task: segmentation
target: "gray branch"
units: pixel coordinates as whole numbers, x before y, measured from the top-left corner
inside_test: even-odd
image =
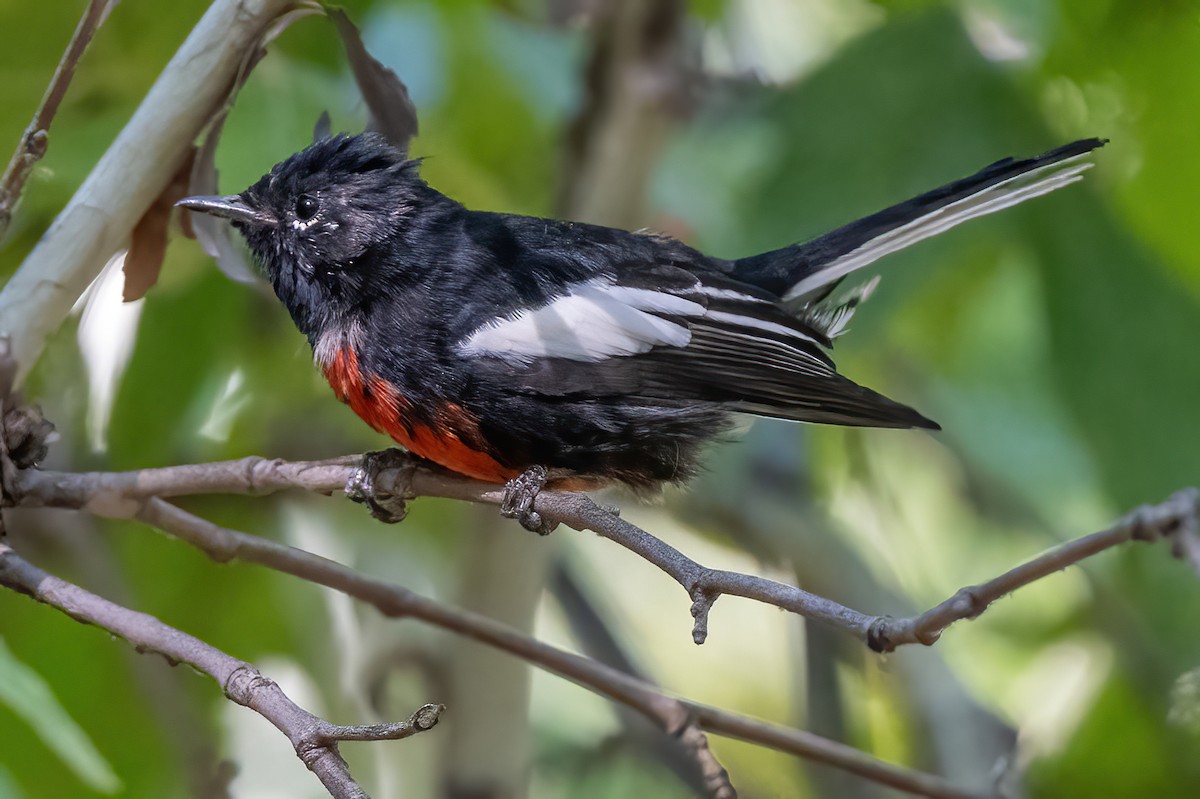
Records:
[[[55,608],[81,622],[95,625],[125,639],[140,653],[160,653],[170,664],[187,663],[216,681],[230,700],[255,711],[269,721],[289,739],[303,763],[317,776],[334,799],[367,799],[368,795],[354,779],[336,744],[342,740],[369,741],[402,739],[434,727],[445,707],[431,703],[418,709],[408,720],[399,723],[351,727],[334,725],[296,705],[273,681],[263,675],[255,666],[235,658],[194,637],[169,626],[153,616],[123,607],[51,575],[28,562],[8,546],[0,543],[0,584]]]
[[[727,797],[733,788],[707,745],[700,746],[700,730],[758,744],[829,765],[912,794],[937,799],[981,799],[986,796],[957,788],[941,778],[879,760],[853,747],[800,730],[777,726],[665,694],[657,687],[598,662],[545,644],[480,614],[453,608],[398,585],[364,575],[318,555],[217,525],[181,509],[148,491],[177,496],[194,493],[236,493],[259,494],[294,486],[327,493],[338,490],[354,459],[299,464],[251,458],[229,462],[121,473],[68,473],[21,471],[9,494],[21,505],[77,508],[113,518],[136,518],[203,551],[219,563],[237,560],[254,563],[334,589],[373,606],[387,617],[416,619],[499,649],[641,713],[666,733],[680,737],[702,766],[709,787]],[[447,496],[455,485],[459,491],[482,491],[480,501],[499,503],[499,495],[494,486],[481,486],[441,475],[417,472],[416,485],[427,494],[444,481]]]
[[[364,575],[320,556],[213,524],[155,496],[144,500],[136,518],[204,551],[218,561],[239,560],[256,563],[341,592],[374,606],[387,617],[416,619],[500,649],[643,714],[668,734],[681,736],[703,766],[710,787],[732,796],[727,776],[705,744],[702,748],[697,737],[701,730],[734,737],[827,764],[916,795],[944,799],[981,799],[982,795],[964,791],[935,776],[887,763],[849,746],[810,733],[773,725],[663,693],[658,687],[593,660],[550,646],[482,615],[442,604],[398,585]],[[688,734],[689,725],[698,729]]]
[[[539,494],[533,507],[542,515],[581,531],[591,530],[637,554],[669,575],[685,590],[692,603],[693,639],[701,644],[707,636],[708,611],[720,595],[740,596],[780,608],[850,633],[881,653],[908,644],[931,645],[955,622],[976,617],[999,597],[1109,548],[1131,541],[1169,540],[1173,553],[1200,571],[1200,492],[1188,488],[1158,505],[1142,507],[1111,528],[1067,542],[982,585],[968,587],[923,614],[905,619],[864,613],[798,587],[756,576],[705,567],[651,534],[596,504],[586,494],[548,491]],[[359,462],[357,455],[323,461],[295,462],[257,458],[114,473],[63,473],[26,470],[18,473],[13,489],[21,504],[76,508],[107,516],[127,519],[138,515],[146,498],[216,493],[261,494],[296,488],[328,494],[341,490]],[[498,487],[423,468],[384,471],[379,482],[398,496],[432,496],[499,505],[503,494]]]

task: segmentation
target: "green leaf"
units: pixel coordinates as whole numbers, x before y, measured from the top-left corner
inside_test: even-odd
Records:
[[[1112,497],[1123,507],[1159,500],[1194,481],[1200,472],[1200,451],[1180,440],[1187,429],[1194,429],[1195,398],[1200,394],[1200,373],[1195,369],[1188,349],[1200,338],[1200,304],[1169,269],[1116,224],[1106,224],[1107,211],[1097,203],[1065,202],[1053,197],[1042,205],[1046,213],[1035,218],[1041,249],[1053,355],[1059,387],[1095,455]]]
[[[25,794],[21,789],[7,769],[0,767],[0,799],[25,799]]]
[[[0,702],[8,706],[16,715],[25,720],[38,736],[84,784],[95,791],[107,794],[114,794],[123,788],[122,782],[83,730],[59,703],[49,686],[39,674],[17,659],[0,637]],[[0,796],[9,796],[4,780],[0,779]]]

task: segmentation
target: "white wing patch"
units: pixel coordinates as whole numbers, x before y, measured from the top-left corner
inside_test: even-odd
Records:
[[[578,284],[568,293],[539,308],[524,310],[514,315],[493,320],[471,332],[457,347],[464,355],[498,357],[517,364],[527,364],[538,358],[557,358],[589,362],[645,353],[657,347],[685,348],[692,342],[693,326],[704,320],[724,325],[719,334],[729,340],[754,339],[780,349],[826,370],[825,364],[804,346],[818,346],[816,339],[801,330],[753,315],[754,306],[767,306],[776,311],[774,304],[734,290],[700,284],[682,289],[661,290],[616,285],[611,278],[600,278]],[[748,304],[745,314],[737,312],[738,304],[721,311],[707,307],[709,300],[726,299]]]
[[[612,285],[610,280],[593,280],[575,286],[571,292],[538,309],[522,311],[513,317],[496,319],[476,330],[458,346],[466,355],[498,357],[525,364],[535,358],[561,358],[578,361],[600,361],[610,357],[641,354],[657,346],[684,347],[691,341],[691,332],[685,324],[657,316],[654,312],[686,317],[703,315],[704,305],[665,292]]]

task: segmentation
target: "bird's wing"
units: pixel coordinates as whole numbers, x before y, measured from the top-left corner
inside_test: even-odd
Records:
[[[651,266],[629,265],[599,277],[573,284],[549,303],[492,319],[474,329],[457,344],[460,353],[520,384],[522,390],[546,396],[587,396],[609,401],[616,397],[650,400],[656,403],[709,402],[738,411],[790,419],[852,425],[903,427],[937,427],[925,417],[837,374],[823,347],[830,345],[827,336],[786,312],[770,294],[716,273],[700,273],[662,264]]]

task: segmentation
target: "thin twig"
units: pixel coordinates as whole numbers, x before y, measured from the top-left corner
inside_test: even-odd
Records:
[[[126,608],[60,579],[32,565],[7,545],[0,544],[0,584],[45,603],[80,621],[97,626],[125,639],[140,653],[152,652],[163,655],[171,664],[186,663],[211,677],[221,686],[229,699],[260,714],[287,736],[299,756],[335,799],[366,799],[367,794],[354,779],[336,744],[343,740],[368,741],[400,739],[433,728],[444,708],[430,703],[418,709],[408,720],[394,724],[347,727],[334,725],[296,705],[280,688],[251,664],[241,661],[194,637],[169,626],[153,616]]]
[[[400,740],[428,730],[437,724],[445,707],[439,704],[426,704],[417,710],[406,721],[366,725],[330,725],[321,732],[320,737],[330,742],[345,741],[367,741]]]
[[[933,645],[950,625],[957,621],[976,618],[994,601],[1018,589],[1105,550],[1130,541],[1152,542],[1165,538],[1171,539],[1173,554],[1190,561],[1194,568],[1198,563],[1190,556],[1197,548],[1197,525],[1200,518],[1200,490],[1190,488],[1178,492],[1160,504],[1139,507],[1108,529],[1077,538],[1056,547],[997,577],[975,586],[964,587],[948,599],[917,616],[903,619],[879,617],[871,625],[867,641],[872,649],[881,652],[893,651],[899,645],[914,643]]]
[[[10,224],[13,212],[25,185],[37,162],[43,158],[49,145],[49,128],[66,93],[78,63],[96,31],[106,17],[111,0],[90,0],[59,63],[29,127],[25,131],[0,181],[0,240],[2,240]]]

